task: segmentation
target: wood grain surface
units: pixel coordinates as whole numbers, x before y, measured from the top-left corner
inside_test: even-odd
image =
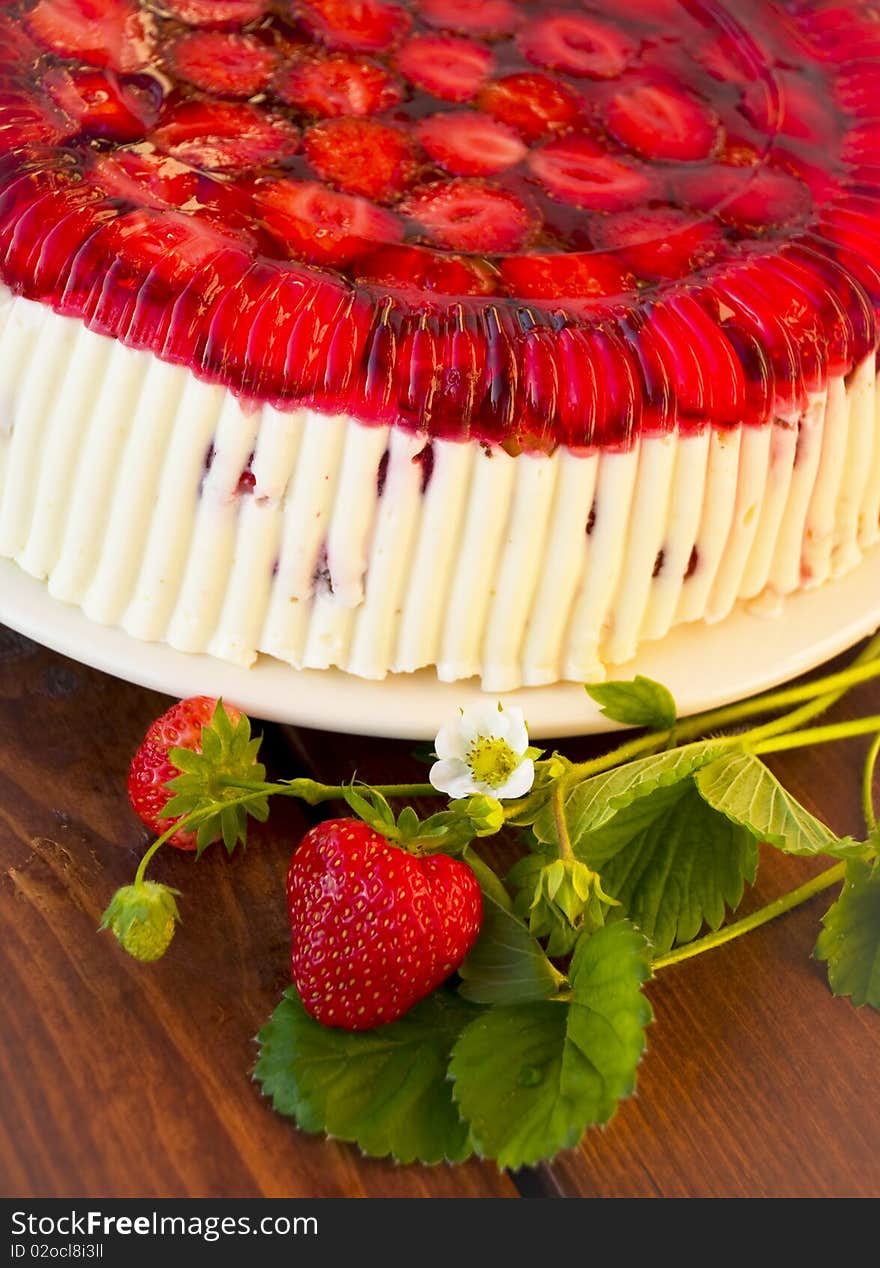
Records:
[[[829,996],[822,966],[809,959],[828,894],[728,947],[660,972],[649,990],[656,1014],[636,1098],[624,1105],[607,1130],[589,1133],[580,1148],[533,1172],[509,1176],[476,1161],[457,1168],[400,1167],[363,1158],[351,1147],[306,1136],[269,1110],[250,1080],[255,1035],[288,979],[283,880],[292,846],[307,824],[298,808],[287,803],[233,860],[211,850],[195,868],[191,858],[170,851],[154,874],[183,891],[184,925],[166,959],[153,966],[139,966],[95,929],[112,890],[131,879],[147,838],[126,807],[127,763],[149,723],[167,704],[165,698],[76,665],[0,628],[0,961],[5,1001],[0,1047],[0,1193],[5,1196],[637,1196],[880,1196],[880,1099],[876,1094],[880,1017]],[[265,730],[270,765],[285,776],[297,767],[337,781],[355,771],[366,780],[424,778],[410,745],[271,726]],[[854,742],[781,756],[773,765],[796,794],[840,831],[860,831],[858,791],[863,743]],[[815,863],[767,856],[744,912],[808,877]],[[880,711],[880,685],[854,691],[835,716]],[[564,742],[573,757],[596,751],[602,741]]]

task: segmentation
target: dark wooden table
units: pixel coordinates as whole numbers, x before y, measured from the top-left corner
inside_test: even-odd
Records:
[[[636,1098],[625,1104],[607,1129],[588,1133],[580,1148],[533,1172],[501,1175],[491,1163],[429,1169],[364,1160],[354,1148],[304,1135],[269,1109],[250,1080],[255,1034],[286,984],[288,946],[283,881],[292,847],[307,824],[298,806],[285,805],[232,860],[213,849],[198,863],[170,851],[155,874],[183,891],[185,924],[168,956],[155,966],[138,966],[95,928],[114,888],[130,880],[147,839],[126,806],[125,777],[130,756],[167,699],[72,663],[0,628],[0,971],[4,1000],[0,1055],[0,1194],[19,1197],[238,1196],[880,1196],[880,1016],[829,996],[822,966],[809,959],[828,894],[736,943],[660,973],[649,989],[656,1014]],[[268,761],[277,771],[311,770],[336,782],[357,768],[362,778],[424,778],[407,745],[269,726],[266,730]],[[858,794],[863,743],[853,742],[780,756],[773,766],[797,795],[841,832],[861,832]],[[743,912],[800,883],[817,865],[768,855]],[[856,690],[831,716],[880,711],[880,683]],[[597,742],[564,742],[572,756],[597,751]]]

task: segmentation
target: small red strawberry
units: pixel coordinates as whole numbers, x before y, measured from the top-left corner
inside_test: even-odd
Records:
[[[586,105],[581,98],[555,78],[536,72],[512,74],[492,82],[481,91],[475,104],[487,114],[515,129],[527,141],[535,141],[572,128],[583,116]]]
[[[77,132],[121,142],[141,139],[157,119],[159,103],[156,95],[120,80],[112,71],[86,68],[66,70],[56,66],[45,73],[43,83],[54,101],[75,123]]]
[[[431,35],[419,35],[411,38],[397,51],[396,66],[406,79],[422,90],[441,99],[454,102],[465,102],[471,100],[488,80],[494,61],[491,51],[477,42],[449,36]]]
[[[552,141],[541,149],[533,151],[528,158],[528,166],[551,197],[582,209],[616,210],[633,206],[646,198],[651,183],[648,174],[625,159],[609,155],[591,137],[571,136]]]
[[[423,148],[433,160],[455,175],[492,175],[518,163],[526,156],[527,148],[516,132],[505,124],[474,111],[453,111],[437,114],[420,120],[417,126],[417,134]]]
[[[277,60],[277,53],[251,35],[219,31],[195,31],[183,35],[173,42],[167,51],[166,57],[178,78],[208,92],[221,96],[247,98],[266,88]]]
[[[366,199],[336,192],[317,182],[299,182],[291,180],[276,180],[261,186],[255,194],[265,222],[285,245],[288,253],[312,263],[341,267],[373,249],[376,244],[400,241],[403,236],[403,226],[391,212],[376,206]]]
[[[164,810],[172,794],[165,785],[182,773],[170,760],[169,751],[173,748],[184,748],[196,753],[202,753],[202,728],[213,720],[218,701],[214,698],[200,696],[179,701],[152,723],[130,766],[127,785],[130,804],[136,815],[157,835],[164,833],[175,820],[164,817]],[[196,850],[196,831],[180,831],[169,838],[169,843],[183,850]],[[232,706],[224,705],[225,711],[234,727],[243,715]]]
[[[329,54],[322,57],[306,58],[285,64],[274,77],[274,89],[282,99],[304,111],[321,117],[356,116],[369,116],[394,107],[401,101],[403,94],[401,86],[381,65],[366,58],[349,57],[341,54]]]
[[[415,220],[429,239],[437,245],[456,251],[488,253],[507,252],[521,249],[535,229],[535,217],[520,199],[508,191],[478,180],[455,179],[448,182],[435,182],[415,191],[399,209],[401,214]]]
[[[163,7],[182,22],[192,26],[209,27],[240,26],[257,19],[263,15],[268,7],[268,0],[163,0]]]
[[[635,50],[631,41],[617,28],[587,15],[566,11],[535,20],[525,27],[516,40],[524,56],[534,64],[573,75],[601,79],[616,77],[622,73]]]
[[[373,828],[356,818],[322,822],[306,834],[292,858],[286,885],[292,938],[291,975],[307,1012],[322,1024],[359,1032],[398,1019],[451,975],[465,958],[479,934],[482,917],[482,896],[475,874],[466,864],[439,853],[418,857],[392,844]]]
[[[76,59],[98,66],[108,66],[125,73],[139,70],[149,60],[154,30],[151,17],[140,10],[135,0],[39,0],[38,4],[25,15],[25,22],[30,33],[42,46],[63,57]]]
[[[646,158],[685,161],[699,160],[708,157],[714,148],[718,135],[718,121],[713,111],[701,101],[675,84],[659,81],[643,83],[623,90],[612,96],[605,109],[606,124],[612,135],[629,149]]]
[[[418,11],[422,19],[431,26],[437,29],[486,38],[503,36],[514,30],[520,21],[520,12],[511,0],[418,0]]]
[[[359,195],[381,202],[394,202],[415,178],[418,166],[414,145],[409,135],[400,128],[367,118],[338,118],[324,121],[309,129],[304,140],[305,154],[314,170],[327,182],[347,193]]]
[[[299,147],[299,132],[293,124],[278,116],[271,116],[252,105],[238,102],[189,100],[183,102],[166,115],[161,126],[154,131],[151,138],[157,148],[186,163],[211,170],[244,169],[282,160],[295,154]]]
[[[379,0],[302,0],[297,6],[297,16],[311,32],[330,48],[361,52],[372,52],[385,49],[406,33],[411,23],[410,15],[397,5]]]

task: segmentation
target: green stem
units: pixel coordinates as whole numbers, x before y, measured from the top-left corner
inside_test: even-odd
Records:
[[[574,782],[614,768],[636,758],[661,750],[672,741],[677,745],[688,742],[706,733],[739,723],[760,715],[803,703],[800,707],[739,737],[742,741],[750,744],[791,730],[823,713],[855,685],[880,676],[880,633],[870,641],[847,669],[797,686],[783,689],[717,709],[704,712],[680,722],[671,730],[648,733],[594,759],[572,765],[569,774]]]
[[[555,784],[552,796],[552,805],[559,849],[559,855],[561,859],[571,860],[575,858],[565,815],[563,784],[561,780]]]
[[[178,831],[188,831],[217,812],[217,806],[213,805],[201,810],[195,810],[177,820],[160,836],[152,844],[142,857],[134,878],[134,885],[142,884],[149,863],[158,850]],[[256,789],[240,797],[228,800],[222,804],[224,808],[247,804],[265,796],[265,785],[259,784]]]
[[[879,730],[870,748],[866,758],[863,774],[862,791],[862,802],[865,821],[869,834],[874,832],[877,826],[877,821],[874,806],[873,790],[875,769],[880,751],[880,732]]]
[[[276,795],[294,797],[305,801],[312,806],[330,800],[342,799],[349,785],[326,785],[307,779],[297,779],[280,783],[261,782],[229,779],[223,781],[226,787],[238,788],[268,796]],[[371,786],[373,790],[389,798],[425,797],[430,796],[437,797],[443,795],[430,784],[393,784],[387,785]]]
[[[845,878],[846,863],[841,862],[744,918],[717,931],[657,958],[652,967],[657,970],[676,964],[725,944],[763,925],[806,901]]]
[[[872,716],[789,733],[754,743],[751,736],[758,732],[751,733],[741,738],[750,750],[757,754],[770,753],[852,738],[867,734],[872,734],[880,730],[880,715]]]

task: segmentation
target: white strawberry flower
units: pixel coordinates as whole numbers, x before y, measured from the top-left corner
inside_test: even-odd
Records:
[[[460,717],[442,727],[436,736],[435,750],[439,760],[431,767],[429,778],[432,786],[452,799],[460,799],[476,793],[489,795],[498,800],[519,798],[529,791],[535,779],[534,760],[529,754],[529,740],[522,709],[514,706],[503,708],[500,703],[480,702],[461,711]]]

